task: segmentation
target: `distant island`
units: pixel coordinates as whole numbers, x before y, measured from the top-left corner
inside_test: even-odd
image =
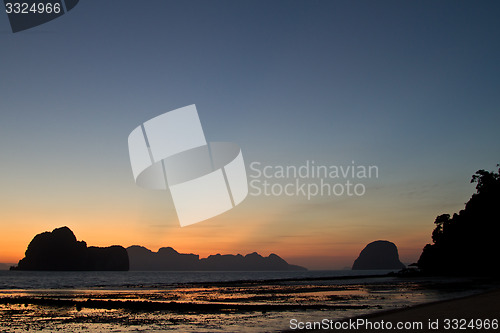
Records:
[[[240,254],[236,255],[226,254],[228,255],[211,255],[206,258],[200,259],[198,254],[182,254],[170,247],[159,248],[158,252],[154,252],[142,246],[132,246],[127,248],[130,264],[130,270],[149,271],[304,271],[308,269],[300,266],[288,264],[286,261],[275,254],[271,254],[267,257],[264,257],[255,252],[244,256]]]
[[[78,240],[72,231],[67,227],[55,228],[52,232],[44,232],[35,236],[28,246],[24,258],[20,260],[17,266],[12,266],[10,270],[77,271],[125,271],[129,270],[142,271],[303,271],[308,269],[300,266],[291,265],[274,253],[264,257],[255,252],[244,256],[240,255],[223,255],[219,254],[200,259],[198,254],[182,254],[169,247],[160,248],[157,253],[141,246],[131,246],[126,249],[121,246],[116,245],[108,247],[87,247],[86,242]]]
[[[379,240],[370,243],[362,250],[358,258],[353,262],[352,270],[387,270],[394,269],[400,270],[405,268],[405,266],[399,259],[397,246],[391,242],[383,240]]]

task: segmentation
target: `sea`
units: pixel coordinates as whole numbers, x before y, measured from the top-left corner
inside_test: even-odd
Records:
[[[151,289],[171,287],[181,284],[194,283],[217,282],[249,281],[260,280],[302,279],[307,278],[335,277],[383,275],[393,271],[389,270],[312,270],[308,271],[75,271],[0,271],[0,289],[114,289]]]

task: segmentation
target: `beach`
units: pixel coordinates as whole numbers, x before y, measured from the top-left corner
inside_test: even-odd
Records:
[[[413,306],[405,309],[395,310],[375,313],[351,319],[354,321],[361,320],[360,322],[371,322],[372,328],[346,329],[342,330],[332,329],[308,330],[308,332],[331,332],[335,331],[356,332],[375,332],[384,331],[381,328],[377,329],[375,323],[383,323],[387,329],[388,325],[394,328],[389,330],[393,332],[447,332],[459,331],[482,332],[498,332],[498,322],[500,319],[500,289],[498,289],[475,295],[468,296],[456,299],[435,302]],[[398,323],[405,323],[408,329],[396,329]],[[418,323],[422,323],[422,328],[419,327]],[[488,325],[488,329],[481,327]],[[349,322],[347,318],[344,322]]]

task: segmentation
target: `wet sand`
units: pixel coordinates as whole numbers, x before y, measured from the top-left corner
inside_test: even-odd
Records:
[[[478,326],[480,322],[484,325],[488,319],[491,323],[495,318],[499,323],[500,319],[500,289],[491,291],[476,295],[469,296],[461,298],[418,305],[403,309],[380,312],[354,318],[351,320],[365,319],[373,323],[378,322],[391,323],[393,328],[390,332],[454,332],[458,331],[471,332],[498,332],[500,329],[493,326],[488,329],[480,328]],[[354,329],[343,329],[339,330],[332,329],[308,330],[310,332],[381,332],[385,330],[375,328],[375,323],[370,330],[366,328]],[[414,328],[402,329],[396,329],[398,323],[410,323]],[[422,328],[420,328],[415,323],[422,323]],[[433,324],[433,328],[429,328],[429,321]],[[459,321],[452,321],[455,319]]]

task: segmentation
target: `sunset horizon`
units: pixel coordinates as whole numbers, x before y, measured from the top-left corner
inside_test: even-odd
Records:
[[[222,223],[216,224],[222,217],[215,217],[202,222],[207,225],[197,225],[181,228],[174,217],[169,226],[163,225],[156,225],[155,237],[151,233],[139,234],[133,231],[131,235],[116,234],[113,229],[100,227],[98,235],[95,231],[95,227],[86,227],[76,223],[64,223],[48,225],[44,230],[38,230],[26,229],[22,236],[19,235],[19,229],[15,230],[17,238],[10,236],[5,237],[13,244],[9,248],[13,254],[9,257],[3,252],[4,257],[0,258],[0,262],[7,263],[16,263],[23,258],[27,246],[35,235],[64,226],[69,227],[78,239],[86,242],[88,246],[97,246],[104,247],[114,245],[120,245],[126,248],[134,245],[143,246],[155,252],[164,247],[171,247],[181,253],[192,253],[197,254],[202,258],[217,254],[247,254],[255,252],[265,256],[274,253],[292,263],[314,270],[343,269],[349,269],[361,251],[368,243],[378,240],[389,240],[397,245],[401,261],[408,265],[417,261],[425,245],[431,242],[430,232],[432,228],[432,222],[438,212],[423,223],[419,233],[395,235],[386,238],[382,233],[375,233],[362,239],[353,237],[350,243],[347,242],[349,235],[338,236],[342,241],[335,241],[332,236],[320,238],[322,243],[318,244],[318,238],[314,238],[316,244],[309,238],[299,236],[287,241],[278,242],[269,240],[267,245],[261,246],[262,242],[254,242],[243,239],[224,240],[224,235],[215,235],[201,245],[199,241],[200,235],[198,229],[202,229],[201,234],[214,227],[242,228],[231,223],[231,216],[225,217]],[[457,212],[465,207],[462,203],[449,213]],[[163,235],[167,233],[167,227],[171,239],[163,241]],[[232,238],[237,230],[231,230]],[[130,223],[131,228],[138,228]],[[170,201],[170,209],[174,209]],[[247,235],[245,230],[242,234]]]

